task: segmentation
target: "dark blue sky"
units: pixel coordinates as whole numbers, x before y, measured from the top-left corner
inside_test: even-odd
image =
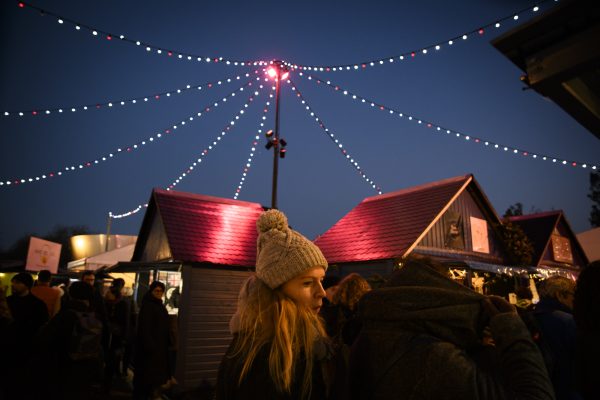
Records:
[[[26,233],[45,234],[56,225],[86,225],[98,234],[106,231],[107,212],[122,213],[148,201],[152,187],[165,187],[179,177],[221,133],[252,93],[247,90],[190,122],[189,118],[247,82],[247,77],[229,84],[175,94],[176,89],[234,78],[256,68],[182,60],[113,39],[108,40],[29,9],[18,9],[16,1],[4,1],[0,6],[1,57],[0,66],[0,181],[34,177],[93,160],[144,140],[177,124],[175,132],[139,149],[94,166],[43,181],[0,187],[0,249]],[[196,2],[36,0],[35,5],[91,27],[180,52],[239,60],[283,59],[301,65],[353,64],[405,53],[446,40],[533,5],[527,1],[307,1],[303,2],[245,1]],[[599,164],[600,141],[549,100],[530,90],[524,92],[518,77],[523,73],[489,44],[491,40],[535,15],[530,10],[496,28],[412,59],[357,71],[317,73],[343,88],[401,112],[476,137],[540,154]],[[386,192],[472,172],[499,214],[514,202],[523,202],[525,211],[563,209],[575,232],[589,229],[589,171],[515,155],[431,130],[413,121],[372,108],[292,72],[292,77],[313,109],[371,179]],[[279,207],[288,214],[291,224],[311,238],[322,233],[364,198],[375,194],[296,99],[289,85],[283,85],[281,101],[281,135],[288,141],[288,156],[280,162]],[[267,85],[223,139],[175,189],[230,198],[238,185],[268,94]],[[262,136],[239,199],[270,205],[272,154],[265,150]],[[40,110],[116,101],[114,108],[22,117],[4,116],[4,111]],[[143,212],[113,222],[112,233],[137,234],[143,217]],[[172,91],[158,100],[120,106],[118,101]],[[265,128],[273,128],[274,112],[268,113]]]

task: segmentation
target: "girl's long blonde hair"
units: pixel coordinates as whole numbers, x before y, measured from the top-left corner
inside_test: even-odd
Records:
[[[295,373],[301,353],[305,360],[305,369],[301,387],[301,398],[309,398],[312,387],[312,373],[314,366],[314,357],[315,343],[320,337],[325,338],[326,334],[321,321],[317,315],[309,309],[297,306],[295,302],[282,293],[280,289],[272,289],[253,275],[243,286],[238,303],[237,326],[238,339],[234,348],[232,356],[242,355],[243,362],[238,384],[240,384],[249,372],[256,357],[261,348],[266,345],[270,346],[268,363],[271,377],[278,391],[282,393],[290,393]]]

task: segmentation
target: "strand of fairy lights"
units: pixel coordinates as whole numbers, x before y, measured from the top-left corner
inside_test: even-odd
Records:
[[[111,212],[108,214],[110,218],[115,219],[119,219],[128,217],[137,213],[143,209],[141,208],[146,208],[148,207],[148,203],[144,203],[139,205],[135,208],[127,212],[126,212],[119,214],[114,214]]]
[[[224,137],[234,128],[236,123],[245,113],[245,111],[254,100],[261,92],[258,91],[264,87],[259,84],[259,90],[254,91],[243,106],[227,124],[209,146],[201,152],[199,158],[190,165],[185,172],[184,172],[167,187],[166,190],[171,190],[180,183],[186,176],[190,175],[196,166],[201,163],[206,155],[217,146],[220,141]]]
[[[242,175],[239,183],[234,194],[233,199],[236,200],[239,196],[245,182],[248,173],[252,165],[253,160],[260,136],[263,132],[264,125],[269,111],[270,106],[270,102],[273,98],[272,92],[269,95],[269,100],[266,101],[265,106],[262,113],[260,125],[257,131],[257,133],[252,142],[250,151],[249,156],[242,171]],[[274,91],[275,87],[271,86],[271,91]]]
[[[182,120],[179,124],[172,125],[172,127],[167,128],[146,139],[129,146],[117,148],[115,152],[109,153],[99,157],[94,160],[81,163],[77,165],[66,166],[56,171],[41,174],[34,177],[22,178],[18,178],[10,180],[0,179],[0,187],[4,187],[36,182],[55,177],[62,176],[67,173],[77,171],[103,163],[108,161],[120,154],[127,153],[143,148],[148,144],[153,143],[164,136],[172,134],[178,127],[186,125],[186,121]],[[237,92],[243,92],[245,87],[252,86],[252,80],[247,82],[242,86],[221,99],[214,102],[210,105],[205,107],[199,112],[194,115],[200,118],[206,113],[219,106],[220,103],[227,102],[228,98],[235,97]],[[194,121],[194,116],[188,116],[188,121]],[[261,80],[258,76],[255,80]]]
[[[589,168],[596,171],[599,167],[593,163],[569,160],[559,157],[546,155],[498,143],[485,139],[465,134],[455,130],[446,128],[429,121],[398,111],[389,107],[355,94],[333,83],[329,80],[325,81],[312,75],[305,76],[300,71],[299,75],[318,84],[324,84],[338,92],[372,108],[407,119],[421,125],[447,135],[451,135],[459,139],[482,145],[486,147],[538,160],[549,161],[555,164],[581,168],[585,169]]]
[[[140,103],[146,103],[150,101],[157,101],[162,98],[180,94],[184,92],[196,89],[197,90],[209,89],[226,83],[230,83],[236,80],[240,80],[241,76],[239,75],[234,77],[230,77],[220,80],[199,85],[186,85],[185,87],[141,97],[108,101],[106,102],[99,102],[87,105],[71,106],[55,108],[40,108],[32,110],[10,111],[4,111],[3,116],[20,116],[18,117],[28,116],[49,115],[53,113],[65,114],[69,112],[73,113],[80,111],[94,110],[107,108],[111,109],[118,105],[122,106]],[[250,73],[246,73],[244,77],[249,77]]]
[[[335,136],[325,125],[322,120],[318,117],[294,83],[290,80],[287,82],[292,84],[292,90],[296,92],[296,95],[311,117],[315,119],[319,126],[339,149],[342,154],[358,172],[363,179],[374,189],[380,194],[382,193],[381,188],[375,184],[373,180],[368,177],[358,163],[355,158],[351,157],[347,150],[343,146]]]
[[[259,89],[251,95],[243,106],[228,123],[221,132],[209,146],[202,151],[200,157],[189,166],[185,172],[184,172],[165,189],[169,191],[179,184],[185,177],[189,176],[194,169],[198,164],[202,163],[203,159],[208,153],[208,152],[216,147],[223,137],[235,127],[235,123],[245,114],[245,111],[254,100],[261,92],[258,91],[264,87],[259,84]],[[143,209],[141,208],[147,208],[148,204],[139,204],[137,207],[129,211],[118,214],[114,214],[112,211],[108,213],[109,217],[113,219],[118,219],[128,217],[137,213]]]
[[[145,49],[147,53],[152,53],[182,60],[210,63],[222,63],[227,65],[242,66],[248,66],[267,65],[267,62],[258,60],[254,61],[244,61],[229,59],[223,57],[205,56],[169,49],[158,46],[142,41],[128,38],[121,34],[115,34],[86,25],[25,2],[19,1],[17,6],[22,9],[28,8],[38,11],[41,16],[47,15],[56,18],[58,23],[62,25],[72,25],[76,31],[88,31],[92,36],[104,38],[108,41],[119,40]]]
[[[446,47],[451,47],[460,42],[472,37],[479,37],[483,36],[487,29],[499,29],[506,21],[517,21],[523,13],[531,12],[536,13],[540,10],[540,6],[545,3],[552,2],[556,2],[559,0],[542,0],[535,5],[523,9],[517,12],[484,25],[476,29],[469,31],[448,39],[414,50],[392,56],[350,64],[330,65],[316,65],[312,66],[302,65],[286,62],[284,64],[294,69],[313,71],[328,72],[353,71],[364,70],[368,68],[416,58],[418,56],[424,56],[428,54],[437,52]]]

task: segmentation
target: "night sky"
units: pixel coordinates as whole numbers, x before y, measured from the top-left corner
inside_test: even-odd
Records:
[[[0,21],[0,182],[32,178],[74,166],[76,171],[30,183],[0,186],[0,248],[6,248],[25,233],[44,235],[57,225],[87,225],[92,232],[105,233],[108,211],[121,214],[147,202],[153,187],[169,187],[229,125],[231,129],[174,189],[232,199],[251,151],[272,83],[255,80],[258,67],[227,65],[224,60],[248,61],[282,59],[294,64],[326,66],[367,63],[367,68],[340,72],[293,71],[291,77],[315,113],[351,156],[384,193],[472,172],[500,216],[511,203],[522,202],[526,212],[563,209],[575,233],[589,229],[589,169],[575,168],[492,149],[474,141],[473,137],[539,154],[600,165],[600,141],[557,106],[532,90],[524,90],[518,77],[523,73],[489,43],[492,39],[534,17],[533,2],[510,0],[468,1],[235,1],[111,1],[40,0],[31,4],[86,26],[117,35],[111,40],[69,23],[11,1],[0,2]],[[366,197],[378,194],[358,173],[295,96],[290,84],[282,83],[280,133],[287,142],[287,156],[280,163],[278,204],[295,228],[311,238],[321,234]],[[265,138],[261,136],[239,199],[271,205],[272,153],[264,148]],[[113,221],[111,233],[138,234],[145,210],[132,216]],[[511,18],[498,29],[491,27],[448,45],[446,41],[527,8],[516,22]],[[345,90],[405,114],[403,118],[343,95]],[[311,73],[340,87],[338,91],[306,79]],[[120,35],[152,45],[152,51],[118,39]],[[394,62],[370,68],[368,62],[396,56]],[[263,130],[274,127],[273,100]],[[440,50],[422,54],[422,48],[442,42]],[[223,62],[197,62],[195,57],[223,58]],[[118,155],[95,166],[94,162],[110,153]],[[255,90],[260,93],[246,108],[242,107]],[[541,4],[539,14],[555,5],[552,1]],[[157,54],[156,47],[172,50],[174,55]],[[147,144],[128,153],[125,149],[143,141]],[[437,125],[453,130],[450,135],[436,131]],[[176,56],[182,53],[195,55],[192,62]],[[238,89],[252,78],[252,85],[242,92]],[[29,111],[22,118],[14,115],[20,111]],[[77,168],[90,161],[92,167]],[[237,90],[235,97],[222,98]],[[93,105],[85,112],[82,105]]]

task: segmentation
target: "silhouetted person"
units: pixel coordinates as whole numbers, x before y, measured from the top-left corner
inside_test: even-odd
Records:
[[[171,377],[169,358],[170,335],[169,316],[162,299],[165,292],[165,285],[159,281],[153,281],[143,299],[138,318],[138,322],[134,356],[134,377],[133,382],[134,388],[133,399],[152,399],[158,388],[169,381]]]
[[[43,270],[38,273],[37,283],[31,290],[32,294],[42,300],[46,304],[50,318],[57,314],[61,306],[61,297],[62,293],[60,289],[50,286],[51,281],[52,279],[51,272],[47,270]]]
[[[578,342],[577,375],[579,379],[578,386],[583,397],[587,400],[597,399],[600,393],[600,382],[598,374],[600,358],[600,261],[595,261],[584,268],[577,279],[574,302],[573,314],[578,330]]]
[[[89,397],[92,388],[92,384],[96,383],[100,374],[102,362],[102,324],[90,307],[93,296],[92,286],[82,282],[74,282],[69,289],[69,300],[57,315],[50,322],[42,333],[41,340],[43,346],[48,352],[47,365],[45,365],[45,373],[50,374],[50,389],[47,394],[50,398],[59,399],[84,399]]]
[[[351,399],[537,399],[554,399],[553,390],[540,354],[527,329],[517,314],[514,307],[502,298],[484,296],[448,278],[447,269],[431,260],[408,259],[400,270],[394,271],[385,287],[370,291],[359,302],[359,315],[363,323],[362,329],[352,348],[349,379]],[[484,345],[484,331],[487,326],[496,345]]]
[[[15,275],[11,280],[12,295],[7,298],[7,303],[13,319],[12,328],[12,340],[8,343],[3,343],[7,353],[6,360],[10,360],[11,366],[6,381],[11,383],[7,387],[9,399],[18,399],[29,398],[30,393],[28,385],[31,359],[33,353],[36,337],[42,327],[48,320],[48,311],[44,302],[31,294],[31,289],[33,285],[33,277],[28,273],[22,272]]]
[[[101,320],[103,327],[102,342],[105,355],[108,353],[108,349],[110,336],[110,326],[104,299],[100,290],[96,285],[96,276],[93,270],[84,270],[82,273],[81,281],[92,287],[93,291],[92,299],[90,305],[91,310],[95,312],[97,317]]]
[[[538,342],[544,354],[547,369],[558,400],[569,399],[581,399],[576,387],[575,381],[576,334],[576,327],[572,312],[575,289],[575,281],[561,276],[553,276],[543,280],[539,287],[540,300],[534,309],[533,313],[540,331],[540,338]]]
[[[129,335],[130,307],[128,300],[123,298],[122,291],[125,283],[123,279],[119,278],[113,280],[111,285],[105,296],[105,301],[110,327],[110,338],[106,357],[104,389],[109,392],[112,385],[112,379],[114,375],[118,373],[119,366],[122,360],[125,347],[125,342]]]

